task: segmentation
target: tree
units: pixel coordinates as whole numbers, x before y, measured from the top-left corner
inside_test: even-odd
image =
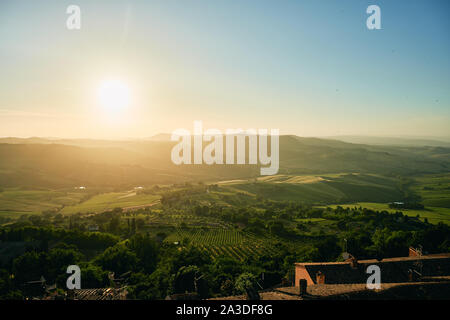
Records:
[[[181,267],[177,273],[174,280],[174,289],[176,293],[180,293],[193,292],[198,293],[201,298],[205,298],[209,296],[209,290],[207,281],[202,273],[198,267],[194,265]]]
[[[109,231],[112,233],[118,233],[120,229],[120,218],[119,216],[115,216],[110,220],[109,227]]]
[[[113,247],[108,248],[101,254],[95,259],[95,263],[101,267],[106,270],[112,271],[119,275],[128,271],[134,271],[137,269],[138,261],[136,254],[126,247],[121,244]]]
[[[255,276],[251,273],[242,273],[236,280],[235,283],[236,290],[238,291],[246,294],[248,299],[251,300],[259,300],[259,295],[257,289],[257,280]]]
[[[235,282],[235,287],[237,291],[241,293],[245,293],[249,290],[256,290],[257,288],[257,280],[256,276],[250,273],[246,272],[239,275]]]
[[[4,269],[0,269],[0,300],[18,300],[23,298],[21,292],[17,290],[15,290],[15,287],[9,272],[8,271]]]
[[[139,260],[139,264],[146,273],[150,274],[155,270],[158,259],[158,246],[156,242],[148,235],[137,234],[130,238],[128,244],[129,248],[134,252]]]
[[[382,229],[377,229],[372,237],[373,244],[374,248],[377,253],[379,257],[387,257],[406,256],[408,253],[408,249],[411,236],[410,232],[400,231],[392,231],[387,228]]]
[[[184,266],[195,265],[201,268],[211,264],[212,261],[210,256],[196,247],[192,246],[187,246],[189,247],[183,249],[179,251],[178,250],[173,253],[169,259],[170,269],[170,273],[176,273],[180,268]]]
[[[220,293],[224,296],[229,296],[233,294],[234,286],[233,281],[229,279],[225,279],[221,284],[220,289]]]
[[[319,255],[319,259],[322,261],[332,261],[336,259],[337,257],[341,252],[341,247],[337,244],[339,243],[337,238],[333,236],[334,237],[328,237],[325,239],[318,242],[317,247]]]
[[[270,233],[274,235],[281,236],[281,237],[285,235],[287,233],[282,222],[280,221],[271,221],[268,226],[269,228]]]
[[[140,217],[139,216],[136,220],[136,229],[138,230],[142,230],[145,225],[145,221],[144,218]]]
[[[341,239],[346,239],[345,243],[345,247],[343,249],[359,259],[368,258],[367,248],[372,245],[372,241],[368,232],[364,230],[357,230],[359,231],[354,230],[343,235]]]
[[[150,275],[146,275],[142,273],[133,273],[129,281],[130,286],[129,289],[129,299],[142,299],[147,300],[164,299],[168,294],[172,293],[172,288],[173,278],[168,272],[167,268],[159,268],[154,272]]]
[[[69,265],[78,265],[82,258],[82,254],[77,250],[71,248],[71,249],[54,248],[49,251],[47,259],[47,263],[45,273],[48,280],[52,280],[63,279],[62,283],[58,283],[59,287],[61,286],[65,286],[65,280],[67,277],[66,270]]]
[[[103,270],[101,267],[89,263],[85,265],[81,266],[81,274],[82,288],[99,288],[106,287],[110,286],[110,281],[108,277],[108,272]]]
[[[136,233],[136,219],[137,218],[133,217],[131,225],[131,233],[134,234]]]
[[[15,280],[18,285],[23,285],[25,282],[39,280],[41,276],[45,275],[47,263],[47,255],[44,253],[38,253],[34,251],[30,251],[25,253],[17,258],[13,260],[13,272]]]
[[[432,253],[449,252],[450,250],[450,227],[440,221],[437,225],[428,225],[428,228],[414,233],[411,244],[416,247],[422,245],[425,251]]]
[[[216,275],[225,274],[230,275],[234,277],[238,276],[242,271],[242,266],[239,264],[235,262],[237,261],[228,257],[218,257],[211,266],[210,270],[212,274]]]

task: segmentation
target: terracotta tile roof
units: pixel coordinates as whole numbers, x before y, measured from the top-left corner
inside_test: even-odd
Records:
[[[407,257],[403,257],[385,258],[381,260],[380,261],[375,259],[363,260],[358,260],[358,263],[363,264],[370,264],[384,262],[407,261],[418,260],[437,259],[441,259],[450,258],[450,253],[441,253],[439,254],[433,254],[418,256]],[[350,263],[349,261],[345,261],[343,262],[323,262],[301,263],[295,263],[295,265],[306,265],[304,266],[313,265],[345,265]]]
[[[375,259],[369,260],[360,260],[353,264],[349,261],[343,262],[307,263],[296,263],[296,268],[300,268],[306,271],[313,282],[317,285],[316,274],[320,273],[325,275],[325,284],[348,284],[365,283],[368,277],[366,270],[369,265],[376,265],[380,267],[382,283],[391,283],[406,282],[410,280],[409,278],[411,271],[422,276],[443,276],[450,275],[450,254],[432,255],[408,257],[390,258],[379,261]]]
[[[73,299],[76,300],[125,300],[127,292],[125,288],[97,288],[93,289],[81,289],[73,290]]]
[[[439,285],[450,287],[450,276],[446,276],[444,277],[433,277],[425,278],[424,281],[392,283],[381,283],[381,289],[377,290],[371,290],[367,289],[366,284],[318,284],[307,287],[307,295],[303,298],[305,299],[336,298],[342,296],[355,296],[367,293],[382,293],[393,289],[402,288],[408,288],[412,290],[419,288],[435,286]],[[283,287],[275,290],[275,291],[287,294],[298,295],[299,289],[298,287]]]
[[[291,300],[344,299],[384,299],[388,298],[411,299],[416,299],[423,291],[430,292],[434,287],[434,291],[440,293],[444,287],[449,289],[450,285],[450,277],[435,277],[419,282],[391,283],[383,283],[380,290],[368,290],[365,284],[323,284],[308,286],[306,296],[298,296],[299,291],[299,287],[283,287],[276,289],[259,293],[262,300]],[[209,300],[247,300],[245,295],[231,296],[207,299]],[[395,290],[402,290],[400,294],[394,296],[391,292]]]

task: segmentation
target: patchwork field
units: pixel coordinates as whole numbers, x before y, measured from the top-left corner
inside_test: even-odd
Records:
[[[250,203],[264,199],[296,201],[318,206],[336,206],[340,204],[345,207],[360,206],[376,210],[397,211],[388,207],[388,202],[401,200],[403,194],[399,187],[400,179],[373,174],[339,173],[318,175],[278,175],[248,179],[239,179],[222,181],[212,184],[202,193],[197,193],[190,195],[190,199],[206,205],[213,203],[220,205],[229,205]],[[113,209],[117,207],[132,209],[157,204],[161,196],[156,194],[139,194],[134,191],[110,192],[102,193],[91,196],[84,190],[23,190],[19,188],[8,188],[0,192],[0,217],[14,218],[24,214],[34,215],[47,210],[52,210],[65,214],[96,212],[101,212]],[[430,223],[436,223],[441,222],[450,223],[450,174],[420,176],[415,178],[409,187],[412,192],[418,195],[425,206],[425,210],[402,210],[407,216],[419,216],[423,219],[427,218]],[[184,216],[178,217],[174,216],[164,216],[166,223],[173,224],[178,224],[184,221],[188,224],[196,223]]]

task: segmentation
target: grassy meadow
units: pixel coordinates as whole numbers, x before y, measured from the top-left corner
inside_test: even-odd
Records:
[[[77,204],[85,198],[86,194],[82,192],[49,190],[23,190],[20,188],[9,188],[0,193],[0,216],[13,216],[17,214],[38,214],[48,210],[58,210],[65,206],[69,206]]]
[[[139,194],[133,191],[127,192],[113,192],[96,195],[86,201],[73,205],[64,207],[61,211],[62,214],[68,214],[92,212],[97,213],[107,211],[116,208],[121,208],[126,209],[130,207],[152,205],[161,197],[157,195]]]
[[[251,203],[264,199],[299,202],[317,206],[324,206],[363,207],[376,210],[385,210],[389,212],[395,212],[400,210],[389,208],[388,203],[402,200],[402,191],[399,187],[400,179],[395,177],[388,177],[378,174],[334,173],[335,174],[305,175],[278,175],[245,179],[223,180],[208,184],[205,192],[191,195],[191,199],[206,204],[215,203],[221,205],[229,205]],[[132,190],[109,192],[68,189],[50,190],[52,189],[34,190],[22,189],[18,188],[5,188],[0,194],[0,216],[12,218],[18,217],[23,214],[35,215],[49,210],[66,215],[78,213],[101,213],[118,207],[127,210],[156,205],[161,196],[158,192],[143,192]],[[448,224],[450,213],[450,174],[421,175],[413,180],[409,188],[411,192],[418,195],[425,206],[424,210],[401,209],[405,214],[411,216],[419,216],[423,219],[427,218],[430,223],[444,222]],[[178,190],[175,185],[165,190]]]
[[[338,204],[328,206],[334,208],[340,206],[344,208],[349,208],[360,207],[374,210],[379,211],[386,211],[392,213],[400,211],[405,215],[412,217],[416,217],[419,216],[421,220],[427,219],[431,223],[438,224],[436,223],[442,222],[450,225],[450,208],[438,207],[427,207],[423,210],[405,209],[393,209],[388,207],[390,206],[386,203],[360,202],[349,204]]]
[[[437,207],[450,208],[450,172],[445,174],[433,175],[426,175],[415,178],[415,182],[411,188],[414,192],[420,195],[423,204],[427,207]]]

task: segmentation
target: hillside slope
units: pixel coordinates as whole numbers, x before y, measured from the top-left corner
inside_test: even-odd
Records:
[[[44,143],[0,143],[0,186],[6,187],[23,186],[42,186],[51,187],[84,185],[107,186],[125,186],[174,183],[189,181],[211,181],[255,177],[259,176],[259,165],[174,165],[170,159],[170,152],[175,143],[166,141],[107,141],[85,140],[58,140],[56,145],[54,140],[36,140]],[[294,175],[336,173],[342,172],[371,173],[387,175],[407,175],[450,172],[450,148],[436,147],[423,147],[419,148],[407,147],[371,146],[347,143],[339,141],[313,138],[303,138],[295,136],[280,136],[280,174]],[[19,139],[14,142],[24,142]]]

